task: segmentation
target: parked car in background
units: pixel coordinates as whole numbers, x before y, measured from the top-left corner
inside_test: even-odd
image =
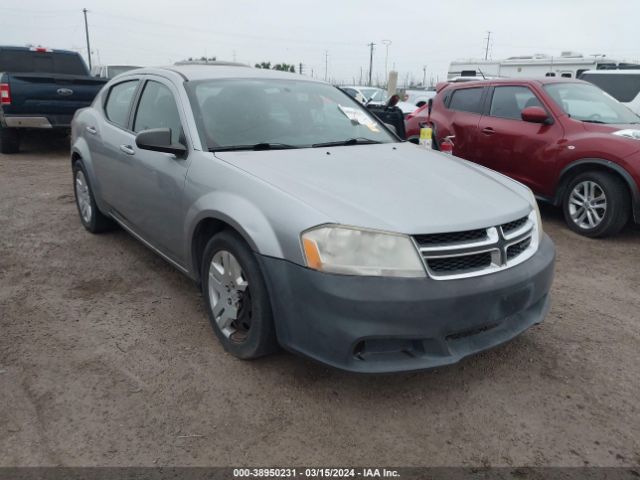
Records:
[[[416,89],[408,89],[404,91],[404,101],[407,103],[419,108],[427,104],[429,100],[436,96],[436,90]]]
[[[434,100],[431,112],[425,107],[406,121],[407,136],[411,138],[418,134],[419,124],[428,123],[434,130],[434,149],[447,136],[454,135],[454,155],[477,163],[507,175],[529,186],[539,198],[562,207],[568,226],[576,232],[591,237],[601,237],[618,233],[631,217],[640,223],[640,117],[596,86],[581,80],[542,78],[538,79],[510,79],[450,84],[441,89]]]
[[[633,69],[631,70],[590,70],[581,74],[580,79],[590,82],[599,87],[635,112],[640,115],[640,69]]]
[[[386,90],[378,87],[360,86],[341,86],[340,88],[353,98],[362,99],[362,103],[369,103],[381,105],[387,102],[388,98],[388,94]]]
[[[91,232],[103,231],[116,223],[201,285],[212,328],[228,352],[248,360],[273,351],[278,344],[327,364],[356,372],[386,372],[422,369],[457,362],[461,358],[505,342],[543,320],[548,309],[555,254],[553,244],[543,232],[536,201],[528,188],[490,170],[400,141],[362,105],[330,85],[298,75],[272,70],[220,65],[144,69],[125,73],[108,83],[91,107],[79,111],[73,121],[71,162],[80,221]]]
[[[29,129],[56,129],[66,134],[70,126],[71,119],[76,110],[89,105],[106,81],[91,77],[84,61],[77,52],[36,47],[0,47],[0,153],[16,153],[19,149],[21,134]]]
[[[92,67],[91,71],[91,75],[95,77],[106,79],[111,79],[117,75],[137,68],[141,68],[140,66],[124,65],[97,65]]]

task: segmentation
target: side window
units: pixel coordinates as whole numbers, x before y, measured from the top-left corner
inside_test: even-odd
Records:
[[[170,90],[164,85],[158,82],[152,81],[148,81],[145,86],[140,99],[135,117],[133,129],[135,133],[145,130],[159,128],[169,128],[171,131],[171,137],[172,143],[179,143],[181,131],[181,124],[176,102]]]
[[[458,89],[453,92],[448,108],[454,110],[475,113],[481,113],[482,108],[481,105],[481,100],[483,88],[470,88]]]
[[[126,128],[130,106],[134,94],[138,84],[138,80],[133,80],[120,83],[113,86],[110,90],[105,106],[105,110],[106,116],[110,121],[123,128]]]
[[[506,86],[502,87],[495,87],[494,93],[491,103],[490,116],[511,119],[521,120],[521,111],[525,108],[533,106],[544,108],[541,103],[529,88],[521,86]]]

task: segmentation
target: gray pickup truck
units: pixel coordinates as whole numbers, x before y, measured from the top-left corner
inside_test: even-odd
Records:
[[[17,153],[20,145],[21,133],[29,129],[58,129],[66,135],[70,127],[71,120],[76,110],[90,105],[96,95],[104,84],[106,80],[91,77],[84,61],[77,52],[36,47],[9,47],[1,46],[0,51],[0,153]]]

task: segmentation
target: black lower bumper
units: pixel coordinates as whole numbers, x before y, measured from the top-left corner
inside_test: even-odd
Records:
[[[418,370],[454,363],[467,356],[506,342],[544,319],[549,306],[549,292],[553,277],[555,250],[552,241],[545,235],[538,251],[532,258],[513,268],[484,276],[457,280],[444,280],[347,276],[321,273],[279,259],[259,257],[270,293],[278,337],[283,347],[344,370],[373,373]]]

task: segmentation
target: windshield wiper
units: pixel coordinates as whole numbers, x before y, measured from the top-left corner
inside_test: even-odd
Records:
[[[588,123],[602,124],[606,124],[607,122],[602,121],[598,120],[593,120],[588,119],[584,120],[581,121]]]
[[[383,143],[380,141],[361,137],[338,141],[328,142],[312,144],[312,147],[316,148],[320,147],[341,146],[345,146],[367,144],[378,144]]]
[[[215,147],[209,149],[209,151],[214,152],[232,151],[251,150],[255,151],[268,150],[295,149],[300,147],[292,145],[280,143],[272,143],[264,142],[262,143],[253,144],[247,145],[235,145]]]

